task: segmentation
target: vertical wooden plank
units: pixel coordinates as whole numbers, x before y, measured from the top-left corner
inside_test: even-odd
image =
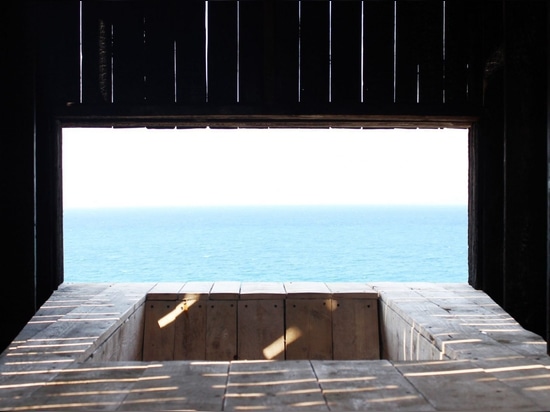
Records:
[[[284,333],[285,335],[284,322],[284,299],[256,299],[254,300],[242,300],[238,302],[238,359],[243,360],[256,360],[260,359],[277,360],[284,360],[285,356]]]
[[[237,1],[224,1],[222,2],[208,2],[208,102],[220,104],[236,103],[237,99]]]
[[[174,358],[180,360],[206,360],[206,326],[207,328],[206,315],[207,301],[213,282],[187,282],[180,290],[178,300],[182,302],[184,306],[183,314],[176,319]]]
[[[80,47],[79,43],[80,33],[80,7],[78,2],[41,1],[35,4],[37,24],[41,33],[37,36],[37,69],[41,100],[47,100],[47,109],[53,105],[64,106],[68,103],[78,103],[80,96]]]
[[[331,59],[331,77],[332,81],[331,90],[331,102],[342,103],[360,103],[361,93],[361,22],[362,2],[340,2],[336,1],[332,2]]]
[[[174,354],[175,320],[183,309],[182,304],[175,301],[145,301],[145,320],[144,333],[143,356],[143,361],[157,361],[174,360]]]
[[[219,361],[227,361],[237,359],[237,300],[210,300],[207,302],[206,349],[206,360]]]
[[[189,298],[180,303],[183,307],[183,313],[176,319],[175,326],[174,360],[206,360],[206,335],[207,319],[206,315],[207,299],[197,297],[197,298]]]
[[[177,103],[204,103],[206,100],[206,50],[205,1],[176,1],[174,11],[175,49],[176,47],[176,94],[175,99]]]
[[[329,2],[302,1],[301,6],[300,45],[300,102],[315,104],[321,104],[328,103],[329,97]]]
[[[363,54],[364,64],[364,71],[363,75],[364,81],[364,102],[368,104],[393,103],[394,97],[394,1],[367,1],[362,3],[364,4],[364,31],[363,35],[364,41],[364,50]]]
[[[264,93],[264,64],[265,60],[264,55],[264,28],[265,24],[264,19],[264,2],[250,1],[239,2],[239,101],[242,103],[258,103],[263,101]]]
[[[412,2],[401,1],[396,3],[396,67],[395,94],[397,103],[417,103],[418,99],[417,92],[417,66],[419,63],[419,57],[418,53],[419,45],[416,37],[416,33],[419,28],[421,18],[421,14],[416,1]]]
[[[124,104],[143,104],[145,100],[145,68],[144,49],[145,45],[144,6],[143,1],[125,1],[112,3],[111,7],[113,18],[112,40],[113,66],[113,102]]]
[[[341,297],[334,301],[334,311],[332,315],[333,339],[333,359],[338,360],[369,359],[380,359],[379,334],[378,319],[377,300],[373,299],[362,299]]]
[[[324,299],[314,299],[294,298],[290,296],[286,301],[286,360],[309,359],[327,360],[332,358],[332,301],[330,298]]]
[[[422,18],[420,31],[415,34],[420,37],[419,84],[419,102],[425,104],[441,104],[443,100],[443,2],[426,1],[422,6]]]
[[[112,19],[109,13],[107,13],[107,6],[105,2],[86,1],[82,3],[82,100],[84,104],[90,104],[111,103],[111,64],[112,50],[111,31]]]
[[[456,104],[466,103],[467,99],[468,77],[467,64],[468,66],[468,31],[472,29],[466,24],[468,3],[460,2],[456,2],[446,1],[445,42],[445,103]]]
[[[175,86],[176,82],[175,73],[174,48],[175,44],[173,15],[174,9],[174,4],[173,0],[161,0],[163,1],[149,2],[145,2],[144,30],[145,28],[145,99],[148,104],[159,104],[163,103],[167,104],[175,102]]]
[[[275,1],[273,5],[274,23],[274,28],[273,43],[274,53],[272,74],[274,102],[279,104],[298,103],[299,67],[299,1]]]
[[[443,98],[443,60],[442,56],[443,46],[443,21],[442,2],[422,1],[397,1],[396,32],[396,102],[401,103],[441,103]]]

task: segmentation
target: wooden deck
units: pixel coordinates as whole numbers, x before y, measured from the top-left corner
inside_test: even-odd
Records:
[[[545,353],[546,344],[540,337],[524,330],[486,295],[463,284],[381,284],[363,285],[380,293],[380,329],[384,360],[303,360],[137,361],[144,345],[131,337],[139,336],[145,323],[143,306],[148,292],[156,292],[159,299],[171,298],[175,288],[196,297],[232,288],[194,285],[185,292],[185,285],[123,284],[63,285],[39,311],[8,349],[0,357],[0,410],[32,411],[37,410],[394,410],[547,410],[550,403],[550,359]],[[265,291],[260,285],[241,285],[239,289],[255,299]],[[227,299],[235,299],[236,295],[227,295]]]

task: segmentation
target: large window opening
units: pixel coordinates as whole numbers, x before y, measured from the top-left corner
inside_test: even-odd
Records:
[[[219,281],[284,281],[365,282],[390,281],[467,282],[467,226],[468,166],[467,129],[414,130],[308,129],[192,129],[176,130],[65,128],[63,134],[64,273],[66,282]]]

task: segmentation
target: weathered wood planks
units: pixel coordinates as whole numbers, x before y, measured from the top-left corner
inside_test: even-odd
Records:
[[[377,293],[364,284],[326,284],[319,282],[258,283],[222,282],[190,282],[186,284],[159,284],[148,293],[145,309],[145,322],[143,359],[148,361],[155,360],[201,360],[224,361],[238,359],[252,360],[259,359],[277,360],[292,359],[378,359],[380,355],[378,326]]]

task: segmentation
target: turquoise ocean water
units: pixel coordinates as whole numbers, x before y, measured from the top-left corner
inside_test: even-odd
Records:
[[[467,206],[266,206],[262,207],[221,207],[189,208],[64,210],[64,270],[66,282],[162,282],[235,280],[240,281],[357,281],[361,282],[392,281],[467,282]]]

